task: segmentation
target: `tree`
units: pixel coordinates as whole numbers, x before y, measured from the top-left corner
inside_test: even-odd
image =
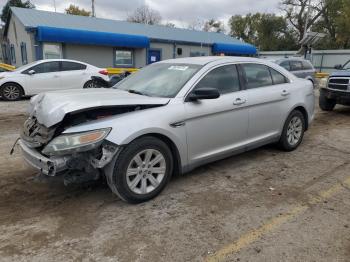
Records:
[[[258,47],[261,50],[267,51],[278,50],[292,50],[297,48],[296,43],[296,39],[284,18],[273,14],[265,14],[257,13],[255,14],[248,14],[245,16],[236,15],[231,17],[229,21],[229,25],[231,30],[231,35],[245,41],[246,42],[251,43]]]
[[[198,31],[202,30],[203,26],[204,26],[204,22],[202,20],[198,19],[190,21],[189,21],[187,25],[185,26],[184,27],[190,30],[198,30]]]
[[[346,49],[350,47],[350,15],[349,17],[350,11],[350,2],[347,0],[342,0],[342,5],[335,20],[336,20],[336,25],[338,30],[337,37],[337,41],[340,45],[341,48]]]
[[[65,9],[66,14],[76,15],[85,16],[90,16],[91,14],[91,12],[90,11],[86,11],[86,10],[82,8],[78,8],[80,7],[73,4],[69,4],[71,5],[69,7]]]
[[[158,11],[151,9],[148,5],[144,5],[139,7],[134,11],[134,12],[127,17],[127,21],[137,23],[147,24],[151,25],[160,24],[160,23],[162,19],[160,14]]]
[[[210,32],[219,32],[217,33],[223,32],[225,31],[224,26],[224,25],[221,21],[217,21],[213,19],[209,19],[211,20],[206,21],[203,28],[203,31]]]
[[[176,27],[174,23],[170,22],[168,22],[164,25],[167,27],[175,28]]]
[[[331,1],[319,0],[315,0],[311,1],[310,12],[309,11],[309,0],[282,0],[281,4],[281,8],[286,13],[286,18],[292,26],[298,36],[299,42],[303,37],[304,35],[306,22],[308,14],[309,14],[307,26],[306,30],[313,26],[315,23],[324,13]]]
[[[34,4],[32,4],[29,0],[22,2],[22,0],[9,0],[5,5],[2,10],[1,16],[1,20],[5,23],[6,23],[10,13],[10,7],[14,7],[29,8],[35,8]]]

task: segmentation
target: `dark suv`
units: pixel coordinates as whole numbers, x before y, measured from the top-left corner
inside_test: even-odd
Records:
[[[325,111],[332,111],[337,103],[338,104],[350,106],[350,60],[343,65],[336,65],[335,68],[339,70],[334,72],[330,74],[326,87],[320,89],[320,93],[319,104],[320,108]]]

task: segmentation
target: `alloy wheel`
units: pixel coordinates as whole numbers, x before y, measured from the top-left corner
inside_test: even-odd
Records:
[[[297,145],[300,140],[302,136],[303,126],[302,121],[298,116],[294,116],[291,120],[288,125],[287,132],[287,139],[288,143],[292,146]]]
[[[18,99],[20,95],[20,91],[18,87],[13,85],[8,85],[4,87],[3,86],[3,90],[2,95],[3,95],[5,99],[10,100],[14,100]]]
[[[147,149],[138,153],[132,158],[126,171],[126,179],[129,189],[133,192],[137,194],[147,194],[153,191],[159,187],[165,176],[166,168],[166,163],[165,158],[162,153],[157,150],[153,149]]]

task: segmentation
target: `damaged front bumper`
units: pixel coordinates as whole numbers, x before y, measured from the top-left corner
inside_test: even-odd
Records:
[[[71,174],[75,172],[84,173],[88,175],[95,174],[98,172],[98,169],[103,169],[114,157],[118,153],[119,147],[109,142],[106,142],[101,145],[99,149],[100,154],[95,150],[74,154],[70,155],[58,156],[53,156],[49,157],[45,156],[40,152],[34,148],[30,147],[23,139],[19,139],[19,144],[21,148],[22,154],[26,162],[33,167],[38,170],[43,174],[49,176],[55,176],[60,174],[69,173]]]
[[[19,140],[19,145],[20,145],[23,157],[28,164],[37,169],[43,174],[50,176],[54,176],[58,173],[64,171],[68,169],[67,162],[71,157],[63,156],[65,157],[52,158],[48,158],[46,157],[36,150],[27,146],[25,142],[21,140]]]

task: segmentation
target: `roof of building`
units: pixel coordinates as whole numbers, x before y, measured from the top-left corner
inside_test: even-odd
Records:
[[[244,44],[239,40],[222,33],[208,32],[184,29],[170,27],[158,25],[148,25],[123,21],[73,15],[31,9],[12,7],[11,8],[12,13],[21,21],[25,27],[32,28],[36,28],[41,26],[50,27],[71,29],[86,30],[99,32],[146,36],[152,40],[186,42],[208,44],[220,43],[225,44]]]

